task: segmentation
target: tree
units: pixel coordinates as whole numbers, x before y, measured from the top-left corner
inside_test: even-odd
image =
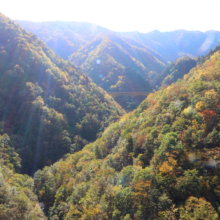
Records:
[[[191,196],[186,201],[184,205],[180,207],[180,220],[186,220],[190,219],[195,220],[215,220],[219,219],[219,216],[215,210],[209,202],[208,202],[203,198],[198,198]]]

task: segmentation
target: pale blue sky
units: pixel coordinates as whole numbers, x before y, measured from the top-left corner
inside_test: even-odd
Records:
[[[51,21],[55,20],[66,21],[84,21],[103,26],[115,31],[137,31],[145,33],[156,29],[160,31],[170,31],[179,29],[204,31],[209,30],[220,30],[220,0],[139,0],[59,0],[38,0],[34,1],[28,0],[2,0],[0,10],[3,14],[12,19],[17,20],[44,21]]]

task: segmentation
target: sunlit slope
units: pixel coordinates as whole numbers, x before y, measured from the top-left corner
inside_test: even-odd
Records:
[[[124,39],[119,37],[115,34],[110,34],[106,35],[101,35],[81,48],[70,57],[70,61],[74,63],[77,66],[81,67],[94,81],[98,85],[107,91],[113,92],[114,91],[130,92],[147,91],[152,91],[152,87],[148,81],[149,71],[160,72],[165,68],[165,64],[161,61],[159,61],[164,59],[152,50],[129,39]],[[137,97],[133,98],[124,96],[117,99],[116,100],[124,109],[129,110],[136,108],[145,97]],[[159,56],[160,60],[155,57]],[[126,70],[130,68],[130,72]],[[129,72],[133,74],[128,74]],[[135,46],[131,44],[135,44]]]
[[[18,21],[21,25],[31,32],[35,34],[42,40],[52,49],[62,57],[69,60],[77,66],[82,68],[92,79],[97,85],[108,91],[120,91],[127,92],[151,91],[153,85],[149,85],[148,80],[152,78],[149,76],[149,71],[153,71],[154,74],[160,73],[165,67],[166,61],[163,57],[153,50],[139,42],[130,38],[122,37],[117,33],[102,27],[84,22],[38,22]],[[143,96],[132,98],[128,96],[121,96],[120,99],[116,98],[116,100],[122,107],[128,111],[132,110],[138,106],[145,97]],[[126,68],[132,69],[132,77],[126,75]]]
[[[173,61],[177,60],[180,56],[191,56],[195,57],[207,54],[209,50],[215,48],[219,44],[220,40],[220,31],[207,31],[205,32],[195,31],[177,30],[169,32],[161,32],[156,30],[148,33],[131,32],[125,33],[121,33],[121,35],[131,38],[149,47],[158,53],[162,56],[168,61]]]
[[[99,34],[104,34],[111,31],[105,28],[92,24],[84,22],[64,22],[60,21],[42,22],[20,21],[16,21],[27,30],[36,35],[43,41],[53,50],[64,59],[68,59],[71,54],[75,52],[87,43],[95,38]]]
[[[99,36],[81,48],[75,53],[70,57],[70,61],[76,65],[84,69],[92,78],[96,79],[91,69],[95,69],[99,68],[99,72],[106,76],[111,70],[111,69],[117,66],[123,68],[127,67],[132,68],[136,71],[141,73],[146,79],[149,71],[161,72],[165,68],[165,64],[159,60],[149,52],[152,51],[146,47],[139,45],[140,47],[134,46],[126,41],[125,39],[121,38],[114,34],[109,35],[105,35]],[[99,66],[97,66],[97,59],[100,59],[101,62]],[[164,59],[157,54],[162,61]]]
[[[31,34],[22,28],[15,22],[0,14],[0,74],[1,78],[0,85],[0,119],[2,132],[8,133],[15,148],[22,160],[22,172],[26,172],[31,173],[47,164],[48,165],[62,157],[66,153],[76,151],[80,149],[87,143],[96,139],[98,133],[102,132],[104,128],[110,123],[118,119],[124,112],[116,102],[100,88],[95,85],[90,78],[72,65],[58,56],[41,41],[36,36]]]
[[[86,72],[92,76],[96,83],[100,81],[99,76],[96,72],[96,70],[100,72],[105,76],[111,72],[117,70],[116,80],[120,75],[121,70],[125,67],[132,68],[136,71],[139,71],[143,77],[148,78],[148,72],[153,71],[159,73],[165,68],[166,61],[163,57],[153,50],[140,42],[131,38],[121,36],[117,33],[102,27],[84,22],[62,22],[58,21],[50,22],[41,22],[19,21],[17,22],[32,33],[37,35],[42,40],[53,50],[63,58],[67,59],[69,58],[76,66],[85,68]],[[101,61],[101,64],[98,69],[96,67],[97,55]],[[109,89],[104,84],[104,88],[101,82],[100,86],[105,89]]]
[[[37,196],[34,193],[34,182],[32,178],[27,175],[22,175],[15,172],[15,171],[19,171],[21,165],[20,163],[20,159],[13,146],[13,142],[12,142],[7,134],[1,134],[0,135],[0,219],[2,220],[13,219],[17,219],[21,220],[25,219],[35,219],[44,220],[46,219],[42,209],[41,210],[42,204],[39,204]],[[2,133],[2,127],[0,132]]]
[[[88,145],[81,151],[69,156],[64,160],[35,173],[35,185],[39,198],[45,205],[48,217],[56,219],[205,219],[219,219],[220,195],[220,172],[219,168],[220,154],[220,50],[203,64],[192,69],[189,74],[185,75],[184,80],[180,80],[164,89],[149,95],[145,101],[141,103],[137,110],[124,116],[117,122],[108,127],[100,138]]]
[[[27,175],[23,175],[15,173],[6,166],[1,164],[0,173],[0,197],[1,195],[0,204],[0,220],[14,219],[19,220],[27,219],[31,219],[46,220],[46,218],[41,207],[42,204],[39,204],[37,196],[34,193],[34,182],[32,178]]]
[[[182,57],[180,58],[174,62],[173,62],[168,66],[164,69],[160,75],[162,82],[162,86],[166,86],[171,84],[179,79],[180,79],[186,74],[194,67],[195,67],[197,63],[196,59],[193,59],[189,57]]]

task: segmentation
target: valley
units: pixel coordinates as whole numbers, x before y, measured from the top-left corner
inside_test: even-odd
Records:
[[[132,32],[115,32],[103,27],[85,22],[67,22],[55,21],[47,22],[15,21],[0,13],[0,190],[0,219],[31,220],[108,220],[182,220],[186,219],[205,220],[220,220],[220,43],[220,31],[208,31],[204,32],[179,30],[167,32],[153,31],[148,33]]]

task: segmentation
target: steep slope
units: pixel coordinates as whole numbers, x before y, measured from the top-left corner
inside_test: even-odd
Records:
[[[37,197],[33,191],[34,182],[32,178],[27,175],[23,175],[15,173],[6,166],[1,164],[0,175],[0,197],[1,195],[0,204],[0,219],[3,220],[14,219],[18,220],[29,219],[34,219],[43,220],[47,219],[44,214],[40,206],[43,205],[38,203]]]
[[[60,21],[46,22],[40,22],[20,21],[16,21],[24,28],[34,34],[35,34],[51,48],[52,50],[66,60],[73,53],[75,52],[87,43],[96,38],[98,34],[103,34],[108,33],[112,31],[102,27],[84,22],[64,22]]]
[[[83,150],[71,155],[57,163],[36,172],[34,179],[36,188],[40,201],[44,203],[46,212],[50,219],[146,219],[194,219],[215,220],[219,219],[220,195],[220,171],[219,166],[220,158],[220,52],[218,51],[203,64],[194,68],[181,80],[149,96],[135,111],[123,116],[120,120],[107,128],[101,137],[94,142],[85,146]]]
[[[145,34],[137,32],[121,33],[121,35],[131,38],[149,47],[160,54],[162,56],[168,61],[174,61],[183,56],[191,56],[195,57],[199,56],[206,55],[210,49],[214,49],[218,45],[220,41],[220,32],[216,31],[205,31],[207,32],[193,31],[179,30],[168,32],[160,32],[156,30]]]
[[[127,83],[127,81],[134,82],[130,89],[124,91],[122,87],[118,89],[125,92],[128,91],[151,91],[152,89],[148,82],[144,80],[149,78],[149,71],[153,71],[155,73],[159,73],[165,68],[166,60],[160,55],[158,53],[137,41],[130,38],[117,36],[118,34],[110,30],[90,24],[82,22],[41,22],[37,23],[33,22],[18,21],[21,25],[31,32],[36,34],[52,49],[65,59],[69,58],[70,61],[77,66],[82,68],[92,79],[99,86],[108,91],[115,90],[116,87],[120,87],[122,79]],[[129,110],[136,108],[145,97],[138,97],[132,98],[128,96],[123,96],[115,99],[124,109]],[[131,68],[134,74],[132,79],[128,79],[126,76],[126,68]],[[132,90],[135,88],[140,88],[137,90]],[[145,83],[138,84],[141,81]],[[140,81],[139,78],[143,78]]]
[[[42,204],[39,204],[37,197],[34,193],[34,182],[32,178],[27,175],[22,175],[14,172],[14,170],[18,170],[20,167],[20,159],[18,155],[15,151],[11,141],[7,134],[0,135],[0,220],[15,219],[19,220],[28,219],[34,219],[45,220],[46,218],[41,208],[43,208]]]
[[[116,102],[105,92],[94,84],[88,76],[72,65],[58,56],[34,35],[31,34],[22,28],[15,22],[0,14],[0,73],[1,77],[0,86],[0,117],[2,132],[9,135],[14,145],[15,150],[20,154],[22,166],[21,171],[26,173],[33,174],[35,170],[44,166],[52,163],[60,158],[65,154],[69,152],[74,152],[80,149],[87,143],[95,140],[98,134],[103,131],[106,126],[120,117],[124,112]]]
[[[196,66],[197,62],[195,59],[191,59],[190,57],[182,57],[177,60],[164,69],[160,75],[161,80],[163,80],[162,82],[162,86],[166,86],[171,84],[179,79],[180,79],[186,74],[194,67]]]
[[[127,40],[120,38],[116,34],[102,35],[96,38],[92,41],[88,43],[71,56],[69,60],[77,66],[81,67],[94,81],[98,85],[107,91],[121,91],[126,92],[151,91],[152,89],[147,80],[149,71],[160,72],[164,69],[165,65],[155,57],[158,56],[162,60],[160,56],[146,47],[135,42],[137,46],[133,46],[131,43],[135,43],[130,40],[129,44]],[[127,106],[133,104],[133,109],[138,106],[144,97],[135,97],[133,101],[128,97],[121,97],[115,100],[126,110],[132,110]],[[130,68],[132,73],[128,76],[126,68]]]
[[[164,59],[143,45],[138,45],[142,47],[134,46],[126,41],[126,40],[119,37],[115,34],[110,34],[106,35],[99,36],[81,48],[75,53],[70,57],[70,61],[76,65],[82,68],[90,74],[91,68],[95,67],[96,62],[98,57],[100,59],[102,66],[106,66],[105,69],[102,69],[102,74],[105,75],[110,71],[112,67],[117,65],[123,67],[128,67],[132,68],[136,71],[139,71],[142,75],[146,77],[149,71],[154,71],[159,72],[165,68],[165,64],[160,61]],[[159,57],[160,57],[160,60],[151,54],[153,53]]]

